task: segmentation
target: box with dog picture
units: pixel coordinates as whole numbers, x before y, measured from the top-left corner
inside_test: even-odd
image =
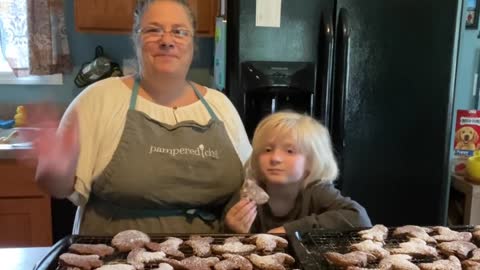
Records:
[[[480,128],[480,111],[474,110],[457,110],[457,113],[455,127],[454,150],[454,156],[455,160],[454,165],[454,172],[457,174],[463,175],[465,170],[466,165],[466,161],[469,157],[474,155],[474,151],[480,148],[479,140]]]

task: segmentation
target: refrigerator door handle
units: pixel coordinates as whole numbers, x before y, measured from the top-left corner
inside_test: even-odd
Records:
[[[333,88],[333,110],[332,137],[337,153],[340,154],[345,146],[344,137],[345,105],[346,101],[349,58],[349,42],[350,34],[346,8],[340,8],[338,16],[338,21],[336,35],[336,43],[337,45],[335,53],[334,81]]]
[[[479,75],[478,73],[474,73],[474,76],[472,88],[473,92],[472,94],[475,99],[476,96],[476,102],[474,108],[478,110],[479,109],[479,105],[480,97],[478,89],[478,79]]]
[[[319,76],[321,76],[320,93],[325,93],[324,101],[322,105],[325,109],[324,116],[323,114],[324,123],[327,127],[331,127],[332,111],[332,99],[333,95],[332,90],[334,53],[333,43],[334,39],[333,32],[333,21],[330,11],[326,14],[322,12],[321,17],[321,30],[319,39],[322,44],[320,45],[320,49],[319,53],[320,57],[319,64],[320,64],[319,71]]]

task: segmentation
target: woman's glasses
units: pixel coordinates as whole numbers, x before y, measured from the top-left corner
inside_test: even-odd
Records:
[[[173,28],[169,31],[167,31],[161,27],[150,26],[139,29],[137,32],[141,34],[146,42],[152,42],[160,40],[167,33],[171,35],[171,36],[176,42],[181,43],[186,43],[189,39],[192,34],[189,30],[182,28]]]

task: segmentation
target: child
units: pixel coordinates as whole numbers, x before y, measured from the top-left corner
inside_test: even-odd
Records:
[[[293,112],[278,112],[267,117],[260,122],[255,131],[252,144],[253,152],[247,163],[247,167],[251,178],[257,179],[259,185],[267,192],[270,197],[269,201],[265,204],[257,206],[255,202],[247,199],[242,199],[227,212],[225,219],[226,226],[232,231],[238,233],[257,233],[261,232],[280,233],[298,231],[308,231],[314,227],[321,228],[338,229],[356,227],[370,227],[371,223],[366,211],[361,205],[347,197],[343,197],[332,183],[337,177],[338,169],[334,156],[330,139],[327,129],[311,117]]]

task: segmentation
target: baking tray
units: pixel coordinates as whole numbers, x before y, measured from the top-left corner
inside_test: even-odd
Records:
[[[344,254],[352,251],[349,247],[353,244],[358,243],[364,240],[359,236],[358,232],[365,229],[371,229],[369,228],[354,228],[356,229],[340,230],[316,229],[309,232],[296,236],[302,241],[296,241],[301,243],[301,247],[304,251],[296,253],[303,254],[308,254],[308,260],[311,265],[315,265],[316,268],[311,268],[311,269],[334,270],[339,270],[345,268],[330,265],[326,260],[323,255],[326,252],[332,251]],[[405,237],[392,236],[393,231],[398,227],[388,227],[389,230],[387,238],[384,246],[386,249],[399,247],[399,243],[408,241],[409,240]],[[464,231],[472,232],[474,227],[475,226],[451,226],[450,229],[461,232]],[[413,258],[412,262],[416,264],[427,262],[431,262],[435,259],[427,257],[421,258]],[[378,265],[378,261],[373,263],[369,263],[365,268],[376,268]],[[431,226],[423,226],[421,227],[434,228]]]
[[[76,243],[89,244],[102,244],[111,245],[112,236],[96,236],[74,235],[69,235],[55,243],[46,255],[34,266],[33,270],[61,270],[62,268],[58,267],[58,259],[60,255],[68,251],[68,247],[72,244]],[[151,241],[158,242],[163,242],[168,237],[177,237],[183,240],[188,240],[191,235],[208,236],[214,238],[214,242],[211,244],[223,244],[225,239],[233,236],[240,237],[248,237],[255,234],[158,234],[156,235],[150,235]],[[284,252],[294,257],[296,261],[295,265],[289,269],[300,269],[309,270],[318,268],[303,267],[299,261],[302,257],[308,261],[308,256],[302,253],[305,251],[299,246],[299,241],[284,234],[274,234],[286,238],[289,242],[289,246],[285,249],[277,249],[273,252]],[[127,253],[121,253],[116,251],[115,253],[102,259],[105,263],[114,262],[126,262]],[[192,255],[192,249],[186,245],[182,245],[179,249],[181,251],[188,257]],[[145,270],[151,269],[155,268],[156,265],[146,265]],[[302,255],[300,259],[296,255],[297,248]]]

